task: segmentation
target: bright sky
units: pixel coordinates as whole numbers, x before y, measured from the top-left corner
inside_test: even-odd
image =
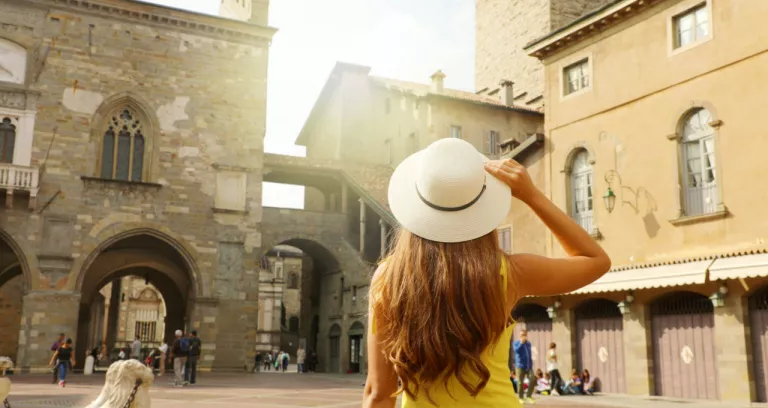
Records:
[[[278,29],[271,46],[268,85],[267,133],[264,147],[267,152],[304,156],[304,148],[293,144],[334,64],[339,61],[371,66],[373,75],[426,83],[433,72],[441,68],[446,75],[446,87],[473,91],[474,69],[474,0],[271,0],[269,24]],[[278,185],[265,182],[263,202],[265,206],[303,208],[303,187]],[[144,0],[149,2],[211,14],[218,14],[220,0]]]

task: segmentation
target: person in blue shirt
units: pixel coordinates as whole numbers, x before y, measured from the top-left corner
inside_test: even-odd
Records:
[[[527,338],[527,332],[524,328],[520,334],[520,339],[514,342],[513,346],[515,357],[516,376],[518,383],[517,391],[521,403],[527,402],[533,403],[532,395],[536,382],[532,371],[533,366],[531,349],[531,345]],[[528,380],[528,386],[526,391],[524,384],[526,377]],[[527,394],[527,396],[524,401],[524,394]]]

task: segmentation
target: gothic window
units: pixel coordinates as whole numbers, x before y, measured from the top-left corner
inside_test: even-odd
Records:
[[[0,162],[5,163],[13,163],[13,156],[16,134],[16,127],[10,118],[5,117],[0,122]]]
[[[101,166],[101,178],[131,181],[142,181],[145,143],[143,132],[143,122],[131,108],[123,108],[111,116],[103,135]]]
[[[593,171],[592,167],[589,163],[587,151],[583,149],[574,155],[571,166],[570,183],[570,202],[569,204],[571,217],[588,232],[592,233],[593,227]]]
[[[716,212],[718,203],[716,174],[714,129],[708,125],[713,120],[710,112],[705,109],[699,109],[689,114],[684,123],[681,136],[684,191],[684,202],[685,214],[690,216]]]

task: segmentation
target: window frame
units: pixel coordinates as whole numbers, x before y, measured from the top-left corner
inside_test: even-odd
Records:
[[[714,113],[705,107],[697,107],[686,112],[681,118],[678,134],[678,148],[680,153],[679,166],[679,175],[681,182],[680,200],[681,198],[680,212],[682,217],[695,217],[712,215],[721,212],[722,200],[719,179],[721,179],[720,168],[721,163],[718,157],[717,134],[717,129],[709,124],[714,121]],[[708,155],[714,163],[712,169],[714,174],[713,181],[710,185],[702,187],[694,187],[690,185],[690,174],[699,174],[702,184],[706,173],[704,155]],[[703,111],[707,112],[710,120],[704,124],[710,129],[700,131],[690,135],[684,132],[689,122]],[[690,157],[687,149],[688,145],[697,145],[699,166],[695,173],[691,173],[688,165],[690,161],[695,159]],[[691,199],[693,195],[690,190],[699,189],[702,196],[700,208],[695,208]],[[711,141],[712,151],[707,153],[703,146],[707,141]],[[708,205],[706,202],[707,197],[712,201]],[[705,193],[705,189],[709,190],[709,194]],[[708,195],[705,199],[704,195]]]
[[[19,133],[19,119],[9,115],[4,115],[0,114],[0,127],[5,123],[6,119],[13,130],[10,133],[11,138],[7,139],[0,137],[0,163],[5,164],[13,164],[15,156],[15,148]],[[6,148],[8,144],[8,140],[11,140],[11,147],[9,157],[10,157],[10,161],[3,160],[7,152]]]
[[[710,41],[714,38],[714,26],[712,10],[712,0],[688,0],[667,11],[667,32],[668,54],[671,57],[688,51]],[[702,9],[706,10],[708,19],[708,35],[700,38],[696,38],[690,43],[683,45],[678,45],[678,23],[681,17],[686,15],[693,14]],[[694,32],[695,34],[696,25],[694,20]]]
[[[500,249],[507,254],[512,254],[513,244],[512,242],[513,238],[513,229],[511,224],[499,226],[496,230]],[[502,234],[506,232],[509,234],[508,239],[509,246],[506,248],[504,247],[504,243],[502,239]]]
[[[597,230],[595,220],[595,184],[594,175],[595,173],[594,162],[588,149],[584,148],[576,148],[570,154],[568,159],[567,184],[568,191],[567,198],[567,203],[568,215],[591,235],[597,235]],[[586,199],[585,204],[588,209],[581,213],[577,213],[577,205],[580,201],[577,195],[577,187],[576,183],[578,179],[583,179],[586,184],[578,186],[578,190],[582,190],[586,189],[591,196]],[[585,164],[583,168],[576,168],[575,165],[581,155],[583,155]],[[592,208],[588,208],[591,199]]]
[[[486,155],[492,158],[498,157],[501,151],[499,144],[501,143],[500,138],[501,140],[500,132],[493,130],[489,130],[486,136],[486,141],[485,139],[487,150]]]
[[[567,100],[591,92],[594,86],[595,81],[594,72],[594,60],[592,52],[577,54],[565,59],[558,65],[559,91],[561,101]],[[566,74],[567,70],[582,63],[586,63],[587,78],[589,79],[588,85],[570,93],[566,93]]]
[[[132,121],[141,121],[139,128],[129,132],[128,157],[127,179],[118,178],[120,155],[121,148],[119,140],[123,137],[120,128],[112,132],[112,170],[111,177],[105,177],[104,170],[100,165],[99,177],[103,179],[128,182],[144,182],[144,160],[147,146],[146,139],[143,130],[144,124],[148,122],[148,118],[144,117],[140,111],[128,106],[124,106],[112,111],[108,118],[117,117],[122,119],[122,115],[126,112],[133,116]],[[136,148],[136,141],[142,139],[141,163],[141,171],[139,175],[140,180],[134,180],[134,167],[137,163]],[[101,127],[102,140],[100,154],[101,164],[104,164],[104,150],[107,131],[112,121],[108,119]]]

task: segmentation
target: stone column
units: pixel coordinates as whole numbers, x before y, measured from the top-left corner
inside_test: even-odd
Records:
[[[572,341],[574,324],[575,324],[573,311],[562,307],[558,312],[553,321],[552,341],[556,343],[557,347],[557,352],[558,368],[564,380],[569,378],[571,370],[575,365],[575,342]],[[541,345],[539,350],[547,351],[550,345]]]
[[[636,302],[630,305],[630,313],[623,315],[623,327],[626,392],[631,395],[651,395],[652,389],[651,385],[652,381],[650,374],[652,368],[652,341],[650,331],[650,321],[648,317],[649,310],[647,305]]]
[[[714,319],[715,354],[717,361],[717,370],[720,400],[749,405],[753,394],[749,374],[751,370],[747,343],[749,339],[747,330],[748,323],[746,311],[746,298],[736,295],[726,295],[725,304],[723,308],[715,308]]]
[[[380,231],[380,255],[383,256],[385,255],[387,248],[387,226],[383,219],[379,219]]]
[[[218,299],[212,298],[199,298],[188,301],[191,312],[190,326],[199,332],[202,342],[202,351],[198,367],[203,371],[210,371],[214,365],[232,368],[239,366],[242,371],[242,365],[241,361],[244,354],[242,348],[238,347],[238,343],[233,335],[231,343],[219,345],[218,338],[219,329],[218,319],[222,314],[219,310],[221,306]],[[179,329],[172,324],[166,324],[166,331],[170,332]],[[239,316],[231,308],[223,313],[231,313],[233,318],[237,321]],[[219,355],[219,346],[225,351],[230,351],[225,355]],[[228,346],[232,350],[225,350]]]
[[[347,184],[343,181],[341,181],[341,212],[346,214],[348,211],[348,188]]]
[[[359,250],[362,254],[365,250],[366,222],[366,207],[364,202],[362,198],[358,200],[360,205],[360,232],[359,230],[360,237],[360,241]]]
[[[23,300],[17,364],[22,372],[45,373],[50,373],[49,362],[52,355],[50,348],[59,333],[63,333],[77,342],[76,334],[77,330],[80,301],[80,293],[66,291],[31,291],[24,296]]]
[[[119,314],[121,301],[122,285],[122,279],[116,279],[112,281],[109,308],[107,312],[106,342],[109,353],[114,348],[117,337],[119,320]],[[170,337],[171,340],[174,337]]]

